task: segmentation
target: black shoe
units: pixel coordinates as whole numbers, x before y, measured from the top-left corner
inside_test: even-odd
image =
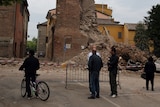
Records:
[[[30,95],[28,95],[26,96],[31,98],[33,96]]]
[[[100,98],[99,94],[98,96],[97,94],[96,98]]]
[[[38,95],[37,91],[35,94],[36,98]]]
[[[148,86],[147,88],[146,86],[146,90],[149,90]]]
[[[95,99],[95,96],[91,96],[89,97],[87,98],[89,99]]]

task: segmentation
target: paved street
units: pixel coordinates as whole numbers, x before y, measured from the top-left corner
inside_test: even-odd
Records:
[[[129,72],[121,72],[120,75],[120,82],[122,89],[118,88],[118,97],[116,98],[112,98],[109,96],[110,92],[109,83],[107,82],[102,82],[100,83],[101,91],[101,97],[98,99],[86,99],[89,95],[88,84],[87,82],[72,82],[68,83],[67,88],[66,90],[65,85],[65,71],[57,69],[40,69],[39,72],[42,75],[37,79],[42,80],[43,80],[47,82],[50,88],[51,93],[50,94],[50,98],[46,101],[41,101],[40,99],[32,98],[33,99],[29,100],[26,98],[22,98],[20,92],[20,84],[23,77],[23,72],[18,71],[18,66],[2,66],[1,64],[0,73],[0,85],[1,89],[0,94],[0,107],[154,107],[159,107],[160,105],[160,75],[156,73],[155,82],[155,91],[146,91],[145,88],[145,82],[144,80],[140,78],[139,73]]]

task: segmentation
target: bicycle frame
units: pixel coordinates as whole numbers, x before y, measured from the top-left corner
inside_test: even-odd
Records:
[[[33,83],[31,79],[30,82],[30,87],[32,96],[34,96],[38,97],[43,101],[45,101],[49,98],[50,92],[49,88],[46,82],[42,81],[37,81],[37,80],[34,82]],[[24,76],[23,80],[22,78],[21,87],[21,93],[22,97],[25,97],[26,95],[26,77]],[[38,76],[41,74],[36,74],[36,79],[37,77]]]

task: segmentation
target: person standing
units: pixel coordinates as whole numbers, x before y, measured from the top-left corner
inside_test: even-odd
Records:
[[[36,72],[39,68],[40,64],[39,65],[39,60],[35,57],[34,56],[34,52],[35,51],[31,50],[29,52],[29,57],[26,58],[23,63],[20,67],[19,70],[23,70],[24,68],[26,79],[26,90],[28,95],[27,96],[29,100],[31,97],[30,81],[31,80],[33,82],[35,82],[36,78]]]
[[[92,93],[90,97],[88,97],[88,99],[92,99],[99,98],[100,97],[99,93],[100,95],[99,79],[99,75],[100,71],[103,66],[102,60],[101,57],[100,58],[97,54],[96,56],[96,51],[92,51],[92,56],[90,56],[88,64],[89,69],[90,73],[90,83],[91,93]]]
[[[149,88],[149,80],[151,83],[151,90],[154,91],[154,72],[156,72],[156,66],[154,62],[152,57],[151,56],[148,58],[148,62],[146,62],[144,69],[145,74],[146,72],[146,90],[150,89]]]
[[[97,54],[100,58],[100,54],[96,51],[96,45],[94,45],[92,46],[92,50],[93,51],[89,52],[88,56],[88,60],[89,62],[89,58],[93,55],[94,50],[96,52],[96,56]],[[89,79],[89,90],[91,95],[91,85],[90,78],[91,72],[88,68],[89,72],[89,75],[88,73],[89,77],[88,76]]]
[[[116,56],[116,51],[115,47],[112,47],[111,50],[111,57],[109,59],[108,64],[109,76],[109,80],[110,84],[111,94],[110,94],[114,99],[117,95],[117,81],[116,80],[118,68],[118,61],[119,59],[117,55]]]
[[[93,45],[91,50],[92,51],[88,53],[88,61],[91,55],[92,56],[93,55],[93,51],[96,51],[96,56],[97,54],[100,58],[101,57],[99,52],[97,52],[96,45]]]

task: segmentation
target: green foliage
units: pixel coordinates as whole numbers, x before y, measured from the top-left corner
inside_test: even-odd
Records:
[[[143,23],[139,23],[136,27],[136,33],[134,39],[136,47],[137,47],[142,50],[145,51],[143,50],[147,50],[148,52],[149,48],[149,46],[148,42],[149,44],[149,39],[147,35],[146,34],[145,25]]]
[[[27,52],[28,50],[32,50],[36,51],[37,47],[37,39],[35,38],[33,38],[32,41],[27,41]]]
[[[23,0],[0,0],[0,6],[5,5],[5,6],[10,5],[13,3],[17,2],[21,2]]]
[[[150,40],[154,41],[153,42],[154,48],[154,54],[159,57],[160,57],[160,4],[155,5],[157,6],[152,6],[152,9],[149,11],[148,12],[149,16],[147,18],[146,16],[144,20],[148,27],[147,32],[148,37],[149,35]]]

